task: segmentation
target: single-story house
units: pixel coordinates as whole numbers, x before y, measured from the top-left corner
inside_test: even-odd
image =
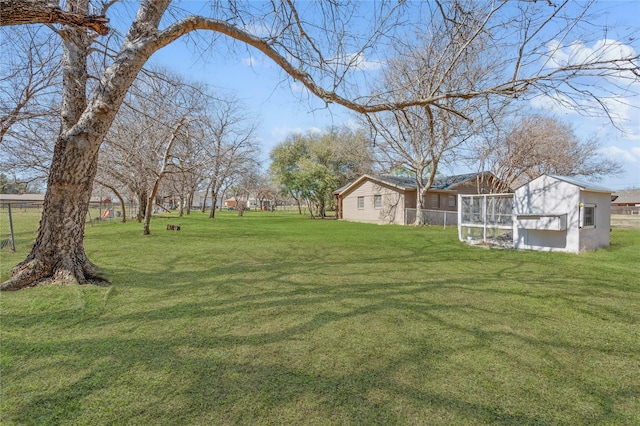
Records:
[[[386,224],[399,224],[404,225],[412,223],[415,215],[417,192],[415,178],[391,176],[376,176],[366,174],[334,192],[338,218],[353,221]],[[452,221],[445,220],[451,224],[455,224],[457,215],[457,194],[464,194],[489,193],[495,185],[495,176],[488,172],[458,175],[439,178],[426,190],[422,208],[426,211],[448,212]]]
[[[459,200],[461,220],[459,224],[459,238],[462,240],[505,245],[511,245],[517,249],[529,249],[541,251],[558,251],[576,253],[610,246],[610,223],[611,191],[600,186],[571,177],[552,175],[543,175],[514,190],[514,194],[497,194],[477,197],[461,195]]]
[[[40,207],[44,204],[44,200],[45,194],[0,194],[0,205],[4,206],[10,204],[15,207],[19,208],[36,207]]]
[[[617,214],[640,214],[640,189],[629,189],[625,190],[615,191],[616,198],[612,201],[611,205],[612,209],[612,213]]]
[[[45,194],[43,193],[28,193],[24,194],[0,194],[0,205],[4,206],[10,204],[13,206],[20,208],[36,207],[40,208],[44,204]],[[92,196],[90,200],[90,206],[100,206],[112,203],[111,199],[103,199],[100,197]]]

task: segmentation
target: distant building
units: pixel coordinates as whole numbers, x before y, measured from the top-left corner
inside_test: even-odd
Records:
[[[617,214],[640,214],[640,189],[630,189],[626,190],[615,191],[615,197],[611,204],[612,213]]]
[[[9,204],[16,207],[21,208],[42,207],[44,203],[45,194],[0,194],[0,205],[5,206]],[[111,200],[104,200],[99,197],[91,197],[90,204],[93,206],[105,204],[110,204]]]

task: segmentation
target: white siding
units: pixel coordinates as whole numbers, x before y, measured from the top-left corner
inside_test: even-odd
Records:
[[[580,251],[587,250],[593,250],[604,247],[610,246],[610,209],[611,205],[610,201],[611,197],[609,193],[604,193],[585,191],[581,191],[581,203],[591,205],[595,205],[595,227],[585,227],[580,230]]]
[[[514,247],[520,249],[527,249],[551,251],[579,252],[579,204],[580,188],[566,182],[547,176],[542,176],[515,190],[514,201],[514,213],[516,217],[514,224]],[[566,215],[566,230],[526,229],[524,224],[530,220],[524,215],[542,215],[546,217],[561,216]]]
[[[609,246],[610,242],[609,234],[610,230],[610,193],[585,190],[571,183],[549,176],[544,175],[515,190],[514,201],[514,213],[516,217],[514,224],[514,247],[520,249],[530,249],[546,251],[561,251],[575,253]],[[566,215],[566,226],[558,227],[563,229],[551,230],[547,227],[541,226],[537,229],[530,229],[534,220],[530,215],[542,215],[537,224],[553,223],[555,217],[561,217]],[[583,210],[584,205],[595,205],[595,227],[581,227],[580,215],[584,214]]]

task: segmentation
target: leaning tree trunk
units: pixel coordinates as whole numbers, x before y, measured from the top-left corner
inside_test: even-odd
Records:
[[[206,202],[209,192],[210,188],[210,184],[206,189],[203,196],[202,198],[201,196],[202,204],[200,208],[201,213],[204,213],[206,210]]]
[[[97,277],[96,268],[88,259],[85,253],[83,242],[85,222],[97,166],[99,145],[108,127],[101,126],[95,120],[105,114],[97,111],[92,115],[84,115],[87,108],[86,87],[88,73],[86,67],[90,40],[84,29],[67,28],[61,32],[63,41],[63,96],[60,134],[56,142],[50,170],[38,235],[30,253],[25,260],[15,267],[11,278],[0,286],[1,290],[12,290],[34,285],[47,280],[65,283],[84,283],[92,281]],[[87,12],[87,3],[78,2],[69,5],[71,11]]]
[[[85,253],[83,242],[85,222],[92,190],[93,179],[97,169],[97,146],[79,135],[75,137],[60,138],[55,149],[50,171],[38,236],[32,250],[25,260],[15,267],[11,278],[0,286],[1,290],[14,290],[35,285],[43,281],[66,283],[99,283],[104,281],[98,274],[97,268],[90,262]]]
[[[64,26],[59,32],[63,42],[63,80],[60,134],[57,139],[50,169],[42,216],[36,241],[26,259],[14,268],[10,279],[0,285],[0,290],[16,290],[46,282],[78,283],[105,282],[98,274],[97,268],[86,256],[83,241],[86,217],[97,166],[99,147],[108,131],[128,89],[148,58],[159,46],[150,46],[138,42],[147,35],[152,35],[169,0],[157,0],[155,3],[142,3],[135,21],[148,22],[149,26],[133,24],[123,43],[123,48],[114,62],[105,71],[91,101],[87,100],[87,60],[92,40],[83,28]],[[89,0],[67,0],[66,7],[68,12],[88,16]],[[2,7],[17,2],[0,1]],[[130,40],[138,40],[136,45]]]

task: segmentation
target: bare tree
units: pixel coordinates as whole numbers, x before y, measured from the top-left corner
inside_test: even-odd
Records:
[[[242,103],[231,96],[216,95],[207,97],[206,113],[201,122],[201,138],[198,144],[200,157],[201,173],[207,183],[207,191],[211,197],[211,208],[209,217],[214,219],[216,206],[224,188],[230,184],[230,180],[245,172],[247,168],[252,169],[259,152],[256,142],[255,135],[257,128],[257,123],[246,114],[246,109]]]
[[[259,180],[256,185],[254,189],[255,196],[257,203],[256,207],[262,210],[270,209],[274,209],[278,192],[277,188],[271,185],[271,178],[269,173],[262,173]]]
[[[572,127],[556,118],[537,115],[530,115],[514,122],[503,131],[495,134],[493,139],[481,141],[476,148],[477,158],[480,158],[480,168],[490,170],[498,179],[499,186],[495,190],[506,192],[543,174],[548,173],[569,176],[581,176],[593,179],[615,173],[621,168],[617,162],[606,158],[599,154],[600,142],[595,138],[581,140],[576,136]]]
[[[121,189],[114,185],[105,181],[100,180],[100,176],[98,175],[95,180],[95,182],[99,187],[103,187],[111,191],[117,197],[120,204],[120,208],[122,213],[122,220],[121,218],[122,223],[126,223],[126,219],[127,211],[125,199],[121,192]]]
[[[399,169],[410,172],[414,176],[417,191],[416,208],[418,212],[422,209],[425,193],[434,181],[439,171],[440,164],[455,158],[456,150],[474,135],[483,120],[482,115],[488,104],[487,94],[468,97],[444,97],[433,105],[409,106],[399,109],[366,114],[363,119],[375,138],[374,144],[376,155],[383,168],[389,170]],[[433,31],[416,36],[422,41],[418,48],[406,45],[384,69],[381,86],[398,96],[404,96],[408,92],[419,98],[440,96],[456,91],[471,92],[482,81],[496,78],[495,62],[484,56],[483,49],[487,42],[487,36],[473,33],[482,25],[477,21],[484,16],[475,9],[456,9],[445,15],[442,14],[442,9],[434,6],[429,13]],[[416,214],[415,225],[424,225],[424,215]]]
[[[165,70],[155,70],[152,75],[141,76],[134,84],[128,94],[113,126],[107,136],[100,156],[99,171],[100,182],[119,182],[123,186],[128,186],[131,192],[137,195],[140,206],[144,235],[150,234],[150,223],[156,198],[162,182],[169,174],[184,175],[192,170],[192,164],[195,156],[194,143],[191,132],[193,125],[205,112],[204,95],[199,88],[185,83],[180,77]]]
[[[46,183],[54,148],[51,142],[59,130],[59,126],[54,117],[46,115],[15,123],[6,135],[0,150],[0,168],[14,175],[19,176],[19,180],[37,187],[44,188]]]
[[[9,27],[0,27],[0,51],[4,52],[0,57],[0,143],[2,147],[0,154],[0,168],[31,187],[44,187],[53,150],[53,141],[59,129],[56,119],[60,113],[60,95],[61,75],[60,46],[59,39],[47,29],[29,26],[20,29]]]
[[[28,26],[18,31],[18,28],[6,27],[0,28],[0,51],[7,52],[12,50],[13,54],[3,54],[0,58],[0,97],[2,101],[0,105],[0,143],[2,143],[9,129],[18,123],[26,123],[37,118],[46,117],[50,120],[59,115],[58,104],[61,79],[61,69],[59,41],[51,32],[45,29]]]
[[[368,92],[366,86],[359,85],[359,67],[367,54],[400,43],[402,34],[401,22],[412,22],[430,32],[430,22],[419,9],[434,5],[455,29],[468,23],[452,20],[454,10],[468,8],[477,2],[469,0],[430,3],[382,2],[374,8],[368,3],[309,2],[298,4],[287,0],[245,4],[241,2],[216,3],[211,17],[186,15],[179,8],[167,13],[171,0],[142,1],[121,44],[112,55],[104,55],[105,67],[94,90],[88,91],[87,61],[105,28],[95,27],[98,33],[90,32],[95,16],[105,17],[115,2],[98,2],[90,8],[91,0],[65,0],[63,9],[49,2],[0,0],[0,25],[53,22],[63,44],[63,79],[61,121],[50,169],[42,217],[36,242],[27,258],[14,268],[12,277],[0,287],[5,290],[17,289],[50,280],[83,283],[101,280],[97,268],[87,257],[83,245],[84,225],[97,165],[98,151],[131,84],[152,54],[177,39],[198,30],[207,30],[253,48],[268,57],[289,76],[300,82],[315,96],[359,112],[368,113],[417,105],[437,105],[445,99],[484,96],[523,96],[529,92],[557,94],[559,90],[572,96],[567,99],[575,101],[585,97],[598,98],[593,86],[580,86],[579,76],[638,78],[637,53],[606,57],[597,53],[579,61],[551,61],[562,45],[549,52],[550,41],[575,39],[573,32],[581,29],[579,23],[588,17],[583,11],[572,17],[567,1],[554,6],[546,3],[501,1],[483,3],[474,22],[475,29],[468,30],[472,40],[479,35],[489,33],[493,49],[503,49],[504,67],[510,73],[504,80],[488,82],[472,88],[418,96],[409,92],[403,97]],[[462,61],[470,44],[462,43],[454,54],[452,64]]]

